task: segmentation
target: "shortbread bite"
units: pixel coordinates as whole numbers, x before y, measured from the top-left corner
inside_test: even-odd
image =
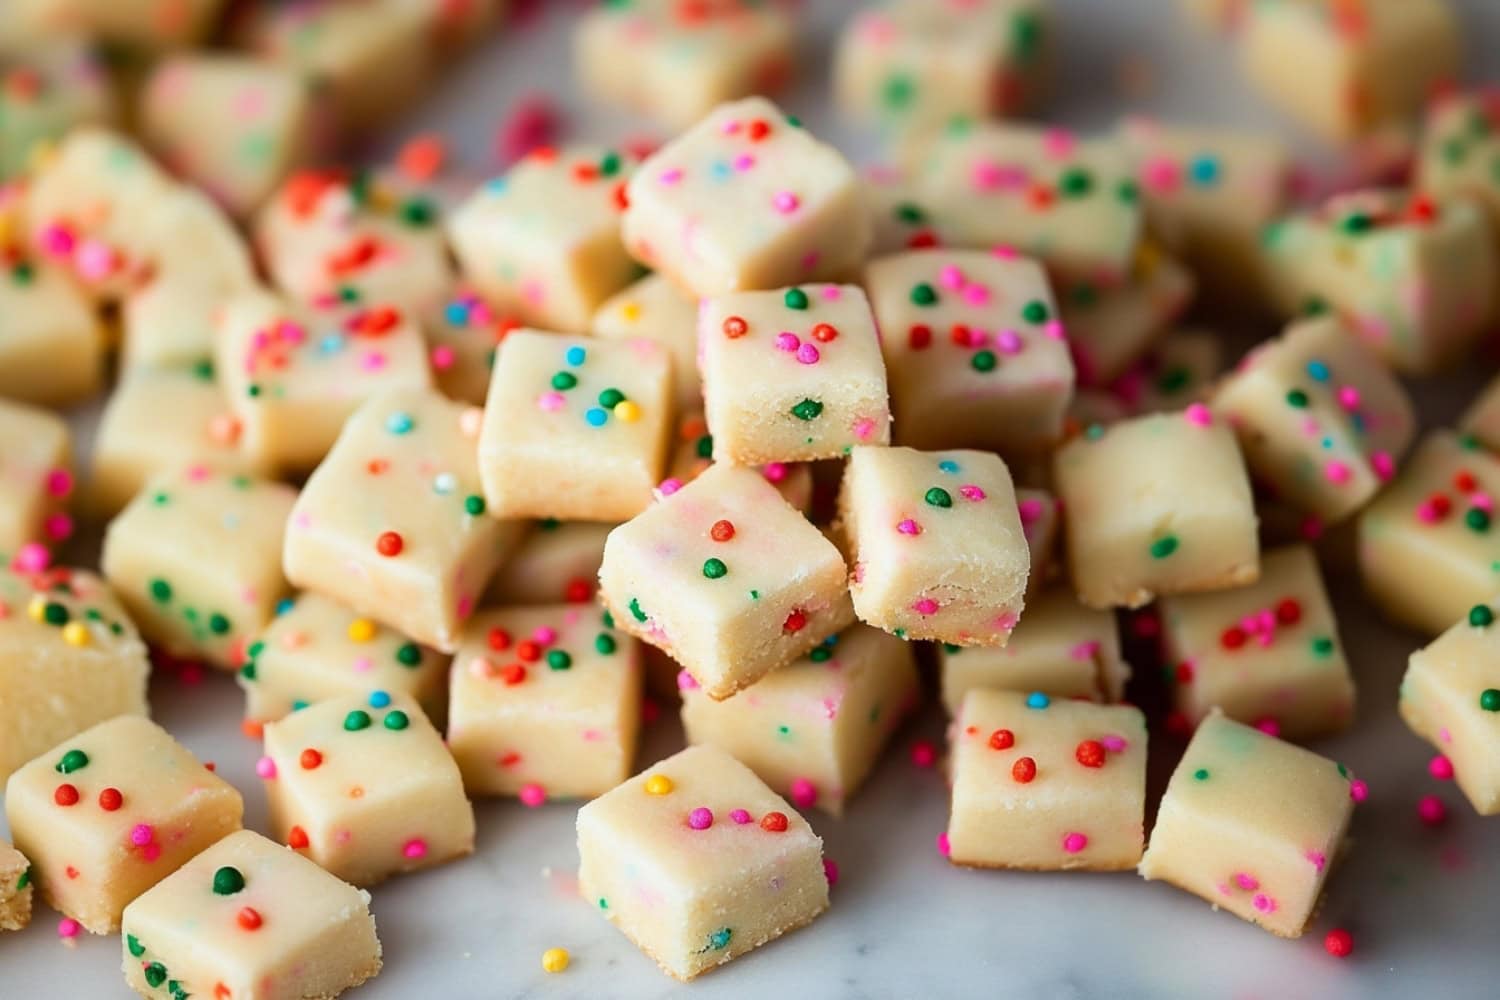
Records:
[[[943,244],[947,220],[935,212],[931,201],[912,175],[912,171],[895,165],[883,163],[864,168],[861,176],[866,202],[872,216],[873,234],[870,257],[883,256],[904,250],[928,248]]]
[[[1326,879],[1344,843],[1355,796],[1353,780],[1343,765],[1233,721],[1214,710],[1198,727],[1167,787],[1139,872],[1145,879],[1166,881],[1279,936],[1299,937],[1313,916]]]
[[[31,575],[0,569],[0,606],[9,610],[0,619],[0,779],[7,776],[61,740],[118,715],[147,715],[147,681],[150,670],[146,648],[124,610],[102,579],[85,571],[58,568]]]
[[[502,518],[544,517],[619,522],[646,509],[664,468],[670,423],[671,365],[669,354],[653,340],[607,341],[520,329],[507,335],[497,355],[479,439],[479,469],[491,515]]]
[[[1492,601],[1474,605],[1468,613],[1427,646],[1413,653],[1400,687],[1398,706],[1402,718],[1415,733],[1433,745],[1452,765],[1452,776],[1480,816],[1500,813],[1500,757],[1497,753],[1497,715],[1500,709],[1500,627],[1496,622],[1496,610]]]
[[[715,747],[692,747],[664,760],[582,807],[578,812],[579,890],[587,904],[609,920],[668,974],[685,982],[811,922],[827,908],[829,895],[820,840],[804,819],[741,763]]]
[[[548,147],[533,151],[506,173],[481,185],[448,219],[448,235],[467,282],[492,305],[526,325],[574,333],[585,331],[599,305],[640,275],[621,241],[622,212],[627,209],[626,186],[636,162],[617,150],[591,146],[575,146],[557,150]]]
[[[287,578],[295,586],[321,594],[402,632],[419,642],[450,653],[456,647],[462,622],[473,612],[487,582],[521,534],[522,524],[495,520],[481,493],[474,444],[480,414],[429,389],[391,392],[372,397],[349,418],[331,451],[307,482],[289,519],[283,559]]]
[[[211,377],[215,350],[217,322],[222,309],[232,296],[214,285],[201,285],[191,280],[173,278],[151,282],[125,296],[120,307],[121,348],[119,361],[122,376],[143,369],[194,369]]]
[[[34,879],[47,903],[96,935],[118,931],[125,906],[211,844],[240,827],[243,808],[240,793],[206,767],[161,728],[143,717],[126,715],[104,722],[66,739],[9,776],[5,797],[6,817],[17,847],[32,861]]]
[[[427,341],[429,362],[436,385],[448,398],[482,407],[486,398],[499,343],[519,324],[513,318],[493,309],[476,293],[463,284],[447,296],[441,307],[427,312],[422,324]]]
[[[695,479],[715,463],[715,442],[701,411],[694,411],[679,419],[667,469],[667,476],[657,488],[661,494],[668,495]],[[771,462],[759,467],[761,473],[792,506],[805,513],[809,512],[812,504],[814,488],[811,462]]]
[[[754,470],[718,464],[609,534],[600,571],[600,596],[619,627],[676,658],[710,698],[724,699],[815,648],[822,639],[851,623],[855,615],[847,591],[847,568],[837,549]]]
[[[1500,222],[1500,177],[1496,176],[1494,166],[1500,153],[1500,90],[1487,87],[1441,95],[1434,99],[1427,112],[1416,166],[1415,187],[1441,202],[1472,198],[1482,205],[1493,223]]]
[[[1353,723],[1355,688],[1315,554],[1309,546],[1295,545],[1264,552],[1258,582],[1246,587],[1212,593],[1169,596],[1158,602],[1162,647],[1173,685],[1173,705],[1187,723],[1196,725],[1213,710],[1286,739],[1300,742],[1337,733]]]
[[[1143,606],[1157,595],[1232,588],[1256,582],[1259,558],[1255,510],[1243,459],[1230,428],[1199,404],[1181,412],[1132,418],[1106,428],[1092,428],[1060,449],[1054,460],[1055,484],[1063,506],[1067,549],[1074,588],[1085,605],[1098,608]]]
[[[588,329],[590,335],[606,340],[627,340],[642,338],[659,342],[671,356],[675,406],[678,416],[703,409],[703,387],[698,368],[698,305],[660,274],[650,274],[627,286],[601,304],[592,317]]]
[[[1051,698],[1040,692],[972,690],[964,698],[950,730],[951,813],[944,845],[950,862],[965,866],[1030,870],[1129,870],[1140,860],[1144,841],[1147,735],[1144,714],[1132,707]]]
[[[697,342],[705,396],[705,413],[716,460],[739,464],[806,461],[841,457],[858,445],[888,445],[891,421],[885,369],[875,319],[864,291],[855,285],[819,284],[709,297],[699,302]]]
[[[410,696],[378,690],[333,696],[264,726],[265,754],[257,765],[269,802],[271,827],[279,839],[340,879],[365,887],[389,877],[437,865],[473,853],[475,829],[473,810],[465,795],[461,775],[439,732]]]
[[[740,696],[717,702],[689,684],[682,690],[682,719],[688,743],[716,745],[746,765],[779,794],[784,795],[800,809],[817,807],[837,816],[861,786],[893,734],[920,701],[920,687],[911,644],[867,626],[857,624],[824,640],[806,656],[773,672]]]
[[[41,259],[22,258],[0,270],[0,396],[40,406],[59,407],[80,403],[99,392],[104,379],[105,335],[90,302],[62,269]]]
[[[0,565],[7,564],[20,555],[23,547],[48,546],[65,541],[73,532],[73,520],[66,510],[75,485],[68,425],[60,416],[42,409],[0,398]],[[29,547],[27,559],[35,559],[41,551]]]
[[[363,695],[378,690],[412,697],[430,718],[441,721],[445,710],[447,673],[451,658],[414,642],[404,635],[316,593],[303,593],[277,614],[269,626],[248,644],[236,679],[246,695],[245,718],[254,724],[275,721],[317,702],[344,695]]]
[[[1173,331],[1154,348],[1109,386],[1109,391],[1135,415],[1183,410],[1192,403],[1207,401],[1224,366],[1223,344],[1219,334],[1199,328],[1187,328]]]
[[[1120,639],[1113,612],[1084,608],[1066,585],[1049,587],[1028,603],[1023,620],[1004,647],[967,648],[945,643],[938,648],[942,699],[950,715],[956,715],[965,695],[973,688],[1042,693],[1052,696],[1112,703],[1123,701],[1125,685],[1131,674],[1130,664],[1123,659]]]
[[[839,152],[814,138],[769,100],[753,97],[720,105],[696,125],[649,156],[630,179],[622,233],[630,254],[697,298],[851,277],[865,257],[871,238],[871,224],[857,175]]]
[[[596,590],[606,537],[616,525],[600,522],[561,522],[544,518],[528,528],[493,576],[486,591],[484,604],[505,607],[560,603],[589,604]]]
[[[0,840],[0,931],[15,931],[24,929],[30,921],[34,888],[30,863],[23,854],[4,840]]]
[[[1394,481],[1364,509],[1357,520],[1359,568],[1366,593],[1390,620],[1433,636],[1444,631],[1475,605],[1491,599],[1500,585],[1500,529],[1492,524],[1491,498],[1500,494],[1500,462],[1473,438],[1439,430],[1424,438]]]
[[[239,667],[246,642],[264,627],[288,589],[281,565],[282,540],[297,492],[281,483],[215,471],[200,465],[153,477],[121,513],[110,522],[104,540],[100,567],[147,640],[173,656],[203,660],[224,670]]]
[[[343,882],[292,851],[252,831],[239,831],[218,842],[131,904],[123,917],[124,974],[128,986],[147,1000],[159,1000],[165,988],[172,997],[253,997],[259,1000],[303,1000],[310,997],[331,998],[375,976],[381,968],[381,947],[369,908],[369,894]]]
[[[1272,487],[1278,497],[1330,524],[1356,513],[1392,477],[1415,433],[1415,412],[1406,391],[1392,373],[1336,318],[1324,317],[1295,323],[1279,338],[1256,347],[1216,389],[1211,404],[1235,430],[1252,474]]]
[[[1193,273],[1146,238],[1139,244],[1129,276],[1121,283],[1097,284],[1087,280],[1059,280],[1058,298],[1079,385],[1106,384],[1121,376],[1169,331],[1170,327],[1192,302],[1196,286]]]
[[[851,453],[838,501],[839,523],[852,559],[851,592],[856,615],[867,623],[906,639],[936,639],[956,645],[1004,646],[1022,613],[1029,574],[1029,552],[1009,471],[997,455],[973,451],[923,452],[908,448],[860,447]]]
[[[464,786],[471,795],[512,795],[532,806],[553,798],[589,798],[606,793],[632,774],[640,721],[642,690],[641,647],[634,638],[616,631],[609,614],[590,603],[481,610],[466,626],[450,679],[448,744],[463,775]]]
[[[74,127],[85,124],[102,124],[114,118],[115,104],[109,69],[92,46],[78,39],[6,40],[4,24],[0,24],[0,55],[10,79],[18,81],[0,92],[0,179],[19,178]],[[0,21],[14,15],[2,13]]]

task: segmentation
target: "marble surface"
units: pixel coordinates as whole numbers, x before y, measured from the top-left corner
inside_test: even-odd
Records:
[[[941,739],[942,715],[933,705],[900,735],[845,818],[810,817],[841,872],[830,911],[812,926],[684,987],[669,980],[575,895],[574,807],[559,803],[531,811],[513,802],[480,803],[478,850],[466,861],[384,884],[374,891],[374,909],[386,953],[386,971],[355,995],[365,1000],[388,998],[621,997],[1016,998],[1406,998],[1428,989],[1445,998],[1495,997],[1494,931],[1500,916],[1500,821],[1476,818],[1452,785],[1436,783],[1425,772],[1430,753],[1394,716],[1395,691],[1407,654],[1420,640],[1379,623],[1336,558],[1331,573],[1343,636],[1361,691],[1357,722],[1350,734],[1315,747],[1348,763],[1371,787],[1371,798],[1355,814],[1352,851],[1333,879],[1320,917],[1301,941],[1279,940],[1166,885],[1145,883],[1132,874],[1040,874],[967,871],[950,867],[934,848],[946,821],[946,792],[939,773],[912,766],[907,755],[913,739]],[[1169,0],[1060,0],[1062,65],[1052,119],[1085,128],[1102,127],[1125,110],[1280,128],[1285,124],[1254,100],[1227,66],[1224,46],[1175,22]],[[567,3],[555,2],[537,25],[489,44],[458,68],[417,114],[420,126],[446,132],[460,158],[482,170],[490,161],[494,125],[522,92],[550,91],[571,109],[572,135],[622,138],[646,127],[583,108],[568,84]],[[57,915],[41,905],[28,932],[0,935],[0,998],[124,996],[118,937],[89,939],[67,948],[55,938]],[[194,683],[159,677],[152,693],[156,717],[246,793],[248,826],[265,830],[265,802],[252,768],[259,748],[237,731],[242,698],[227,677],[211,676]],[[807,0],[806,80],[787,106],[858,157],[871,144],[833,119],[824,99],[827,38],[854,5],[835,0]],[[1452,418],[1496,361],[1488,353],[1462,374],[1417,387],[1425,423],[1434,427]],[[1482,50],[1500,40],[1500,2],[1459,2],[1472,41],[1471,74],[1496,58]],[[642,765],[679,747],[681,731],[669,712],[646,732]],[[1344,962],[1323,953],[1321,935],[1335,924],[1352,929],[1358,953]],[[1451,809],[1447,826],[1433,831],[1417,822],[1415,801],[1436,792]],[[1163,740],[1152,745],[1155,795],[1181,746]],[[553,945],[570,949],[574,963],[563,976],[542,973],[540,953]],[[1155,676],[1142,676],[1131,694],[1147,705],[1161,696]],[[1275,330],[1252,326],[1239,339],[1265,337]]]

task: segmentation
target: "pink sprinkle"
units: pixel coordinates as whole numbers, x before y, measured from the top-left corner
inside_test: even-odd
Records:
[[[373,669],[374,664],[371,658],[367,656],[359,656],[353,661],[352,666],[355,673],[363,674],[369,672]]]
[[[773,198],[773,206],[780,214],[789,214],[797,210],[801,202],[793,192],[779,192]]]
[[[1322,872],[1326,866],[1327,860],[1326,855],[1322,852],[1314,850],[1310,850],[1305,853],[1306,859],[1313,865],[1316,871]]]
[[[938,602],[930,598],[921,598],[914,602],[911,606],[913,610],[922,615],[930,615],[936,613],[939,608]]]
[[[52,559],[50,551],[44,545],[34,542],[22,544],[13,559],[13,565],[19,571],[25,573],[36,573],[44,571],[50,564]]]
[[[697,830],[704,830],[713,826],[714,818],[712,811],[705,807],[696,807],[689,813],[687,821],[691,828]]]
[[[129,836],[131,843],[137,846],[145,846],[153,842],[154,834],[154,830],[150,825],[144,824],[138,824],[131,829]]]
[[[948,264],[941,268],[938,276],[939,282],[943,287],[954,290],[962,288],[964,284],[964,277],[962,272],[956,265]]]
[[[1424,500],[1417,506],[1416,513],[1418,520],[1424,523],[1431,524],[1439,520],[1439,516],[1437,512],[1437,507],[1430,501]]]
[[[269,756],[261,756],[256,763],[255,768],[256,775],[264,780],[271,780],[276,778],[278,773],[277,767],[274,760]]]
[[[970,283],[964,287],[960,293],[966,303],[975,306],[984,306],[990,301],[990,291],[988,286],[980,283]]]
[[[735,824],[742,825],[752,822],[753,818],[749,812],[742,808],[736,808],[729,813],[730,818]]]
[[[195,464],[188,467],[185,471],[185,476],[189,481],[194,483],[206,481],[210,477],[211,473],[207,466],[199,464]]]
[[[1065,835],[1062,842],[1063,849],[1068,853],[1077,853],[1083,850],[1087,846],[1088,840],[1087,836],[1081,833],[1076,832],[1072,832]]]
[[[1048,338],[1061,341],[1066,339],[1066,332],[1061,320],[1053,319],[1047,321],[1043,327],[1043,332]]]
[[[55,541],[62,541],[72,536],[74,529],[74,522],[71,516],[66,513],[59,512],[48,516],[44,522],[44,530],[48,537]]]
[[[824,284],[820,290],[820,294],[825,300],[834,301],[840,300],[842,296],[842,290],[840,286],[832,284]]]
[[[143,846],[142,851],[142,858],[148,862],[154,862],[160,857],[162,850],[161,845],[153,841]]]
[[[1197,426],[1209,426],[1213,423],[1212,413],[1206,405],[1200,402],[1196,402],[1189,405],[1184,411],[1184,415],[1188,422]]]
[[[1366,782],[1362,780],[1356,779],[1350,782],[1350,798],[1357,803],[1364,802],[1368,797],[1368,786]]]
[[[659,485],[658,490],[663,497],[671,496],[683,486],[682,480],[675,477],[669,477]]]
[[[1274,737],[1279,737],[1280,728],[1278,721],[1270,717],[1259,720],[1254,724],[1255,728],[1268,735]]]
[[[1024,347],[1024,342],[1018,333],[1013,330],[1007,329],[999,331],[996,335],[996,344],[1002,352],[1008,355],[1014,355],[1020,353]]]
[[[1444,823],[1447,817],[1447,809],[1442,800],[1434,795],[1423,796],[1418,802],[1417,810],[1420,821],[1426,826],[1435,827]]]
[[[1014,189],[1024,186],[1027,180],[1026,171],[1021,167],[997,163],[993,161],[986,161],[975,165],[971,173],[971,181],[974,187],[981,191],[990,191],[1000,189]]]
[[[1474,492],[1469,495],[1468,499],[1471,506],[1492,513],[1494,504],[1491,496],[1485,492]]]
[[[1346,463],[1338,460],[1331,460],[1325,464],[1324,471],[1328,480],[1336,485],[1346,484],[1352,476],[1352,471]]]
[[[1180,182],[1180,170],[1174,161],[1165,157],[1157,157],[1147,162],[1142,169],[1141,180],[1150,192],[1160,194],[1169,193],[1176,189]]]
[[[77,270],[84,277],[91,280],[101,280],[109,276],[117,267],[117,258],[113,249],[103,242],[90,239],[79,245],[74,253],[74,262]]]
[[[785,332],[778,333],[774,340],[775,347],[781,351],[790,352],[796,352],[800,345],[800,338],[792,332]]]
[[[50,255],[59,257],[68,256],[72,254],[76,241],[71,231],[62,225],[54,224],[44,228],[39,235],[39,241],[44,251]]]
[[[566,404],[566,399],[560,392],[549,390],[538,397],[537,404],[540,409],[546,412],[556,412],[562,409]]]
[[[1127,749],[1128,745],[1128,741],[1124,738],[1115,734],[1103,736],[1100,742],[1109,753],[1120,753]]]
[[[677,685],[679,689],[685,691],[698,689],[700,685],[696,680],[686,669],[679,671],[677,675]]]
[[[1354,410],[1359,407],[1361,398],[1358,389],[1350,384],[1339,388],[1336,395],[1339,404],[1346,410]]]
[[[435,369],[441,371],[451,368],[455,361],[456,355],[452,347],[447,345],[440,345],[433,348],[430,355],[431,366]]]
[[[74,484],[73,474],[67,468],[54,468],[47,473],[45,485],[48,494],[55,497],[64,497],[70,493]]]
[[[1033,498],[1027,498],[1018,503],[1018,512],[1023,525],[1032,525],[1044,515],[1044,505],[1041,500]]]
[[[1269,914],[1273,912],[1277,909],[1277,903],[1271,898],[1264,894],[1257,894],[1252,899],[1252,904],[1256,910],[1262,913]]]
[[[742,173],[747,171],[752,168],[756,163],[755,157],[748,153],[742,153],[734,158],[732,162],[735,170]]]
[[[59,937],[65,939],[71,939],[76,937],[80,932],[81,926],[74,918],[66,917],[60,920],[57,926],[57,932]]]
[[[798,349],[796,353],[797,360],[804,365],[809,365],[818,363],[820,359],[820,353],[817,347],[811,343],[803,343]]]
[[[1246,873],[1236,873],[1233,878],[1238,887],[1246,891],[1253,891],[1259,888],[1259,883],[1257,879],[1251,875]]]
[[[411,859],[423,858],[427,853],[428,847],[424,839],[420,838],[414,838],[404,844],[402,848],[402,853],[404,857]]]
[[[946,831],[937,835],[936,842],[936,846],[939,853],[945,857],[950,856],[950,841]]]
[[[546,800],[546,791],[540,784],[528,783],[521,787],[518,794],[521,802],[528,807],[535,808],[544,804]]]
[[[911,762],[919,768],[930,768],[935,764],[937,757],[936,747],[929,741],[925,740],[918,740],[912,744],[910,751]]]
[[[1046,131],[1043,141],[1045,151],[1048,156],[1058,159],[1065,159],[1071,156],[1076,146],[1075,138],[1071,132],[1058,128],[1051,128]]]
[[[785,480],[789,472],[787,463],[779,462],[775,462],[765,465],[762,469],[762,474],[765,479],[772,483],[779,483]]]
[[[670,186],[676,184],[681,181],[684,175],[682,169],[678,168],[671,168],[661,172],[658,176],[659,183]]]
[[[1377,477],[1382,481],[1387,481],[1393,476],[1395,469],[1395,463],[1393,457],[1386,451],[1377,451],[1370,456],[1370,464]]]
[[[960,486],[958,491],[961,497],[967,500],[975,502],[985,500],[987,495],[983,489],[977,485],[969,484]]]
[[[839,868],[837,864],[833,859],[825,857],[823,860],[823,868],[826,880],[830,888],[834,887],[837,884],[839,876]]]
[[[1440,754],[1433,757],[1429,762],[1428,769],[1431,776],[1439,780],[1452,780],[1454,776],[1454,770],[1451,760],[1445,755]]]
[[[990,254],[998,259],[1007,260],[1014,260],[1020,255],[1014,247],[1006,245],[997,245],[991,249]]]
[[[790,788],[790,794],[793,801],[799,808],[808,808],[815,804],[819,795],[816,786],[808,779],[799,777],[792,780]]]
[[[922,529],[914,519],[908,518],[900,521],[897,525],[897,531],[903,534],[913,536],[919,535]]]
[[[541,626],[534,630],[532,634],[532,640],[541,645],[546,646],[551,644],[557,640],[557,634],[554,628],[546,626]]]
[[[867,417],[860,417],[855,420],[853,426],[854,433],[859,440],[864,441],[868,440],[875,430],[876,426],[875,421]]]
[[[371,351],[362,355],[360,362],[362,370],[368,372],[377,372],[383,370],[387,363],[387,357],[383,352]]]

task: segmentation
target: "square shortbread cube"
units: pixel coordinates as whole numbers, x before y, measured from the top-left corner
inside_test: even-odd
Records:
[[[1166,881],[1281,937],[1299,937],[1313,914],[1331,865],[1342,847],[1352,811],[1351,777],[1342,765],[1231,720],[1214,711],[1199,725],[1168,785],[1139,872],[1145,879]]]
[[[532,326],[575,332],[586,331],[597,307],[639,275],[621,240],[621,218],[626,206],[625,187],[635,163],[619,151],[591,146],[535,150],[502,176],[485,183],[453,213],[448,222],[449,236],[467,281],[494,306]]]
[[[451,677],[448,740],[469,792],[476,795],[516,795],[528,806],[553,798],[588,798],[608,792],[632,773],[641,713],[642,681],[641,651],[637,640],[615,631],[609,615],[590,603],[483,610],[467,625]]]
[[[446,399],[432,390],[403,390],[374,396],[351,416],[328,455],[307,482],[287,526],[284,561],[287,578],[298,587],[321,594],[398,629],[419,642],[450,652],[455,648],[461,623],[472,613],[489,578],[519,537],[523,526],[490,518],[480,489],[475,440],[478,412]]]
[[[816,140],[769,100],[755,96],[718,106],[696,125],[646,158],[628,184],[622,234],[630,254],[697,297],[845,278],[858,269],[871,240],[871,224],[857,175],[837,150]]]
[[[240,793],[202,764],[163,729],[143,717],[128,715],[106,721],[68,738],[12,774],[6,786],[5,810],[15,843],[32,861],[35,880],[46,902],[97,935],[119,930],[121,913],[127,904],[214,842],[240,827],[243,806]]]
[[[50,264],[26,259],[6,262],[0,273],[0,395],[22,402],[54,407],[78,404],[97,392],[103,382],[105,341],[103,330],[88,299],[81,293],[62,270]]]
[[[1224,366],[1223,345],[1220,336],[1209,330],[1191,328],[1175,330],[1110,386],[1110,392],[1135,415],[1183,410],[1191,403],[1208,401]]]
[[[857,624],[817,645],[808,655],[772,673],[736,697],[717,702],[694,687],[682,691],[682,720],[689,744],[716,746],[747,765],[778,794],[786,795],[800,810],[816,807],[838,816],[873,768],[893,734],[920,701],[920,686],[911,645],[878,630]]]
[[[102,570],[147,640],[175,656],[199,658],[221,668],[237,668],[249,638],[261,630],[288,589],[281,565],[282,540],[297,492],[286,485],[194,466],[152,479],[107,527],[101,561]]]
[[[952,802],[945,847],[951,863],[976,867],[1034,870],[1129,870],[1139,861],[1143,850],[1147,743],[1145,719],[1138,708],[1051,699],[1046,694],[977,689],[966,694],[950,730]]]
[[[1412,654],[1400,687],[1398,706],[1402,718],[1414,732],[1432,745],[1450,761],[1454,778],[1479,815],[1500,814],[1500,753],[1500,658],[1495,653],[1500,644],[1500,631],[1493,602],[1476,604],[1467,614],[1431,643]]]
[[[917,250],[872,260],[866,267],[865,281],[880,331],[894,413],[896,443],[922,448],[972,447],[1018,455],[1044,451],[1061,437],[1064,414],[1073,389],[1074,369],[1044,272],[1034,261],[979,251]]]
[[[473,810],[465,795],[460,773],[439,732],[411,697],[377,690],[365,693],[335,695],[264,726],[265,755],[256,767],[265,784],[275,836],[335,876],[363,887],[388,877],[437,865],[473,852],[475,829]]]
[[[1163,651],[1173,682],[1173,706],[1194,726],[1216,708],[1231,718],[1290,740],[1302,741],[1343,731],[1353,720],[1356,692],[1315,555],[1310,547],[1298,545],[1264,552],[1259,580],[1250,586],[1225,591],[1164,597],[1159,604]]]
[[[936,639],[959,645],[1005,645],[1021,614],[1029,573],[1029,552],[1009,471],[999,456],[975,451],[923,452],[908,448],[861,447],[856,448],[849,459],[838,502],[839,524],[852,557],[851,593],[856,614],[862,621],[907,639]]]
[[[695,479],[714,464],[715,446],[702,412],[696,411],[679,418],[676,436],[667,470],[667,476],[658,487],[659,494],[668,495]],[[789,504],[806,513],[810,512],[814,487],[812,472],[813,464],[806,462],[770,462],[758,468],[766,480],[776,487]]]
[[[0,569],[0,779],[62,740],[116,715],[146,715],[149,666],[146,647],[120,604],[101,579],[83,570],[54,569],[29,576]]]
[[[1273,486],[1277,496],[1326,522],[1342,521],[1370,500],[1395,471],[1415,433],[1415,415],[1410,398],[1396,377],[1336,319],[1329,317],[1295,323],[1279,338],[1256,347],[1216,389],[1211,405],[1233,426],[1253,475]]]
[[[240,447],[240,426],[209,369],[145,368],[127,372],[109,397],[97,424],[86,502],[97,516],[111,517],[123,509],[153,476],[173,473],[187,467],[199,467],[229,474],[254,473],[257,465]]]
[[[497,517],[554,517],[562,519],[622,521],[646,509],[664,468],[670,423],[671,363],[667,352],[652,340],[608,341],[522,330],[508,334],[497,355],[479,440],[480,473],[491,513]]]
[[[591,602],[598,585],[598,572],[607,536],[616,525],[596,522],[561,522],[545,518],[530,527],[491,579],[485,595],[485,605],[522,606],[565,603],[584,604]]]
[[[487,393],[499,344],[518,325],[514,319],[498,313],[467,287],[461,285],[447,299],[440,308],[430,311],[424,319],[424,330],[427,340],[429,362],[437,388],[453,400],[483,407]]]
[[[61,417],[42,409],[0,398],[0,565],[37,561],[35,546],[50,547],[67,539],[73,533],[73,521],[67,510],[75,482],[68,425]],[[23,548],[28,549],[26,559],[20,559]]]
[[[588,332],[595,337],[607,340],[627,340],[645,338],[660,343],[671,357],[675,406],[677,415],[703,410],[703,387],[698,368],[698,308],[695,300],[687,296],[662,275],[650,274],[629,285],[600,305],[590,322]]]
[[[1106,703],[1123,701],[1125,685],[1131,674],[1130,664],[1124,660],[1114,613],[1083,607],[1066,586],[1051,586],[1028,603],[1023,620],[1004,647],[967,648],[945,643],[938,648],[942,699],[950,715],[956,715],[965,695],[974,688],[1041,693],[1060,698],[1080,698]]]
[[[1200,405],[1179,413],[1150,415],[1126,420],[1105,429],[1094,428],[1061,448],[1054,458],[1055,483],[1062,504],[1072,581],[1081,601],[1090,607],[1141,607],[1157,595],[1230,588],[1255,582],[1258,572],[1258,544],[1254,506],[1244,462],[1231,430]]]
[[[0,38],[4,41],[8,78],[17,81],[0,94],[0,178],[21,178],[75,126],[106,123],[115,116],[117,108],[114,76],[103,55],[87,39],[58,37],[51,32],[33,32],[34,25],[21,23],[20,4],[12,2],[0,18]]]
[[[0,931],[15,931],[24,929],[30,921],[34,888],[30,863],[23,854],[4,840],[0,840]]]
[[[600,595],[620,628],[671,654],[711,698],[724,699],[776,669],[811,651],[822,639],[851,623],[854,615],[847,588],[847,568],[837,549],[754,470],[716,464],[693,481],[610,533],[600,571]]]
[[[300,1000],[307,997],[331,998],[375,976],[381,968],[381,948],[369,907],[369,894],[347,884],[292,851],[252,831],[238,831],[212,846],[128,906],[122,921],[125,982],[141,996],[156,1000],[165,988],[170,997],[253,997],[259,1000]]]
[[[1144,238],[1138,246],[1129,276],[1123,282],[1097,283],[1084,279],[1059,279],[1058,299],[1079,384],[1086,385],[1106,384],[1121,376],[1159,341],[1192,301],[1196,286],[1192,272]]]
[[[577,823],[580,860],[579,885],[583,898],[675,979],[691,979],[812,921],[828,907],[828,892],[820,840],[804,819],[742,764],[718,748],[698,746],[669,757],[580,809]]]
[[[1500,177],[1496,176],[1494,165],[1500,155],[1500,103],[1493,88],[1479,88],[1469,91],[1458,91],[1436,96],[1430,105],[1425,120],[1416,166],[1415,186],[1441,202],[1469,198],[1484,206],[1492,222],[1500,221]]]
[[[713,436],[715,459],[738,464],[803,461],[842,457],[856,445],[888,445],[891,419],[884,364],[874,316],[863,290],[856,286],[825,284],[714,296],[700,302],[697,325],[707,424]]]
[[[1435,637],[1464,616],[1473,605],[1490,599],[1500,587],[1500,530],[1492,524],[1491,498],[1500,494],[1500,462],[1474,439],[1440,431],[1431,433],[1421,442],[1398,477],[1362,511],[1357,521],[1359,566],[1366,593],[1389,619]]]
[[[245,718],[256,723],[272,722],[322,700],[380,690],[412,697],[430,718],[441,719],[445,706],[449,657],[414,642],[402,634],[315,593],[303,593],[275,618],[248,646],[236,679],[246,694]]]
[[[217,322],[222,308],[231,296],[213,285],[201,285],[189,280],[168,279],[153,281],[130,293],[120,304],[121,343],[120,368],[122,377],[141,370],[188,369],[212,376]]]
[[[289,472],[308,471],[318,464],[333,445],[348,417],[365,401],[388,390],[425,390],[431,385],[425,343],[414,316],[391,304],[307,311],[261,291],[234,297],[225,304],[218,329],[216,371],[232,411],[240,423],[242,448],[257,464]]]

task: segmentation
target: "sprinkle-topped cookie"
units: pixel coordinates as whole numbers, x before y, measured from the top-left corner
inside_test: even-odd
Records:
[[[703,388],[698,369],[697,309],[695,301],[660,274],[650,274],[626,287],[599,306],[590,323],[588,331],[592,336],[607,340],[627,340],[645,338],[659,342],[672,357],[675,408],[679,416],[703,408]]]
[[[67,540],[74,532],[74,521],[68,510],[75,486],[69,430],[63,419],[47,411],[0,399],[0,566],[13,561],[20,567],[30,563],[35,569],[45,566],[44,551]]]
[[[41,258],[11,257],[0,243],[0,396],[38,405],[61,406],[81,402],[99,390],[104,374],[104,332],[89,302],[64,271]]]

